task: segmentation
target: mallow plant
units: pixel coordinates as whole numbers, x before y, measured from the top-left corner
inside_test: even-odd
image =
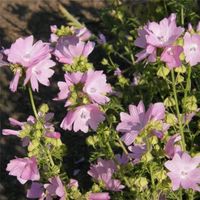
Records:
[[[11,92],[20,92],[19,86],[24,86],[28,91],[33,113],[27,114],[27,119],[8,119],[12,128],[4,128],[1,133],[5,136],[13,135],[21,139],[22,147],[26,149],[26,157],[14,157],[7,165],[6,170],[10,176],[15,176],[20,184],[27,184],[28,189],[26,195],[28,199],[94,200],[127,199],[155,200],[160,199],[200,199],[200,167],[199,128],[196,122],[199,110],[198,105],[198,88],[193,80],[193,76],[199,68],[200,58],[200,24],[195,28],[190,24],[185,29],[183,20],[181,25],[177,25],[175,12],[160,21],[151,21],[137,29],[137,36],[132,42],[137,50],[132,52],[132,68],[138,65],[143,66],[144,75],[135,70],[132,81],[127,74],[126,67],[116,66],[108,53],[108,59],[103,60],[103,65],[111,65],[113,69],[109,71],[97,68],[90,60],[96,45],[109,48],[109,42],[103,34],[95,35],[70,15],[73,26],[51,26],[51,33],[49,42],[35,41],[34,36],[20,37],[7,49],[1,50],[1,66],[7,68],[14,74],[9,86]],[[61,137],[65,134],[77,135],[82,133],[86,135],[86,142],[90,150],[88,171],[85,176],[88,180],[90,187],[86,191],[73,175],[64,170],[64,158],[67,154],[65,140]],[[52,100],[62,107],[62,119],[58,124],[54,124],[54,114],[46,103],[36,107],[34,96],[39,96],[41,84],[48,88],[52,86],[53,75],[58,67],[62,68],[63,73],[57,83],[57,94]],[[134,90],[138,91],[141,98],[141,92],[150,93],[151,91],[139,90],[140,86],[148,84],[149,76],[153,82],[158,81],[155,87],[160,89],[150,103],[143,98],[139,99],[130,93]],[[74,143],[74,147],[79,152],[78,146]],[[149,73],[148,79],[144,76]],[[65,14],[69,17],[67,10]]]

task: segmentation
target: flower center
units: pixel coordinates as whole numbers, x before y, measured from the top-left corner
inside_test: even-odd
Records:
[[[191,51],[189,52],[195,52],[197,50],[198,46],[195,44],[193,44],[191,45],[189,50]]]
[[[88,117],[88,113],[84,110],[83,109],[80,115],[80,118],[84,120],[86,120]]]
[[[187,177],[188,173],[189,172],[182,171],[181,174],[181,178],[183,178],[183,179]]]
[[[27,53],[23,56],[24,60],[29,60],[31,56],[30,53]]]
[[[97,92],[96,91],[96,89],[94,88],[90,88],[90,92],[93,93]]]
[[[165,40],[164,36],[159,36],[157,37],[159,41],[163,42],[161,43],[165,42]]]

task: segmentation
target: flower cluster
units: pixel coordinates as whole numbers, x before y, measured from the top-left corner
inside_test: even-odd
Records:
[[[124,187],[125,186],[120,184],[122,183],[117,179],[113,179],[112,177],[114,173],[115,172],[117,171],[117,167],[113,160],[108,160],[98,159],[97,164],[95,165],[91,165],[90,167],[90,171],[89,169],[88,174],[94,178],[95,180],[102,181],[104,187],[109,190],[114,191],[119,191],[123,189]]]
[[[26,197],[31,199],[90,200],[129,199],[176,199],[183,198],[193,199],[200,190],[200,165],[199,146],[196,142],[199,138],[198,124],[195,120],[199,113],[198,102],[199,98],[198,87],[198,72],[194,72],[191,67],[200,63],[200,22],[195,31],[190,23],[187,30],[176,24],[176,15],[174,13],[158,22],[150,22],[138,31],[138,36],[133,44],[137,47],[142,48],[142,52],[136,53],[137,62],[134,62],[134,55],[130,55],[131,61],[114,49],[112,45],[107,45],[105,36],[100,33],[97,37],[85,27],[78,23],[78,27],[72,26],[63,26],[59,28],[55,25],[51,26],[50,42],[35,41],[33,36],[17,39],[10,48],[0,51],[0,66],[6,67],[13,72],[14,77],[10,84],[10,91],[16,92],[21,80],[27,87],[34,116],[30,115],[26,120],[22,122],[10,117],[9,122],[13,129],[6,128],[1,131],[4,136],[11,135],[21,139],[22,145],[27,151],[27,155],[22,158],[16,157],[7,164],[6,170],[11,176],[15,176],[21,184],[29,184]],[[80,188],[84,180],[75,173],[71,175],[64,171],[69,162],[64,162],[64,156],[71,153],[71,145],[68,150],[61,139],[61,131],[92,133],[84,135],[84,140],[89,147],[91,165],[87,173],[93,183],[89,191],[85,192],[85,188],[89,187],[90,182],[84,189]],[[64,101],[64,116],[60,125],[61,129],[59,133],[56,126],[53,122],[54,113],[50,112],[47,104],[43,104],[38,108],[36,108],[32,91],[39,91],[39,83],[46,86],[50,86],[50,79],[53,75],[56,62],[63,71],[64,80],[58,80],[57,85],[59,91],[53,102]],[[95,66],[89,61],[95,46],[95,41],[109,52],[108,59],[103,59],[102,64],[110,67],[107,71],[109,75],[113,72],[111,79],[112,86],[108,83],[106,73],[102,70],[95,70]],[[151,69],[144,69],[144,73],[137,68],[144,59],[153,64]],[[85,162],[85,155],[81,155],[82,147],[76,151],[83,157],[77,161],[75,155],[69,155],[70,161],[75,158],[74,163],[78,166],[81,162]],[[113,55],[129,64],[125,70],[112,60]],[[142,89],[151,93],[150,97],[142,94]],[[125,46],[126,54],[130,53],[129,47]],[[144,101],[150,103],[146,110]],[[137,101],[141,99],[137,105],[131,103]],[[89,163],[84,163],[84,169]],[[72,23],[77,23],[75,18]],[[129,40],[130,36],[125,36]],[[130,77],[129,72],[133,72]],[[167,75],[171,73],[171,78]]]
[[[192,28],[190,23],[189,30],[185,32],[183,37],[184,28],[180,27],[177,27],[176,22],[176,14],[171,14],[169,18],[165,18],[158,23],[154,22],[149,22],[144,28],[139,30],[138,33],[139,37],[135,41],[135,46],[145,49],[140,52],[141,53],[136,54],[137,62],[147,58],[149,62],[156,62],[157,58],[157,52],[161,51],[162,52],[159,56],[161,61],[165,62],[168,68],[171,69],[179,67],[183,64],[184,58],[186,62],[193,66],[200,62],[199,45],[200,47],[200,36],[198,33],[199,27],[197,27],[196,33]]]
[[[67,73],[65,75],[65,82],[58,82],[58,86],[60,91],[56,100],[60,100],[67,99],[65,106],[71,108],[63,120],[61,124],[61,128],[68,130],[72,130],[72,126],[73,124],[73,129],[76,133],[79,129],[84,132],[88,132],[89,128],[96,130],[99,123],[103,121],[105,118],[103,113],[98,105],[102,105],[108,102],[109,98],[105,95],[111,91],[111,86],[106,83],[106,77],[101,70],[99,71],[90,70],[82,74],[81,72]]]

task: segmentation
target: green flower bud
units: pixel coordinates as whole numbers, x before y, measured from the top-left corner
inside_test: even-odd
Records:
[[[167,113],[165,116],[166,123],[172,125],[172,126],[176,124],[177,123],[177,119],[175,115],[171,113]]]
[[[137,188],[138,186],[140,191],[141,191],[145,189],[146,187],[147,189],[148,182],[146,178],[144,177],[140,177],[136,179],[135,184]]]
[[[167,107],[171,107],[176,105],[175,102],[174,98],[172,97],[167,97],[164,101],[164,105]]]
[[[162,77],[164,80],[166,78],[170,71],[169,68],[167,68],[163,66],[162,66],[158,69],[157,74],[157,76]]]
[[[47,104],[42,104],[39,109],[39,112],[42,112],[44,114],[48,112],[49,110],[49,108]]]
[[[98,142],[98,138],[95,134],[94,136],[89,136],[86,141],[88,145],[90,145],[94,147],[96,146],[94,145]]]
[[[160,182],[161,182],[165,179],[167,178],[166,171],[165,170],[161,170],[155,173],[155,175],[156,179]]]
[[[144,162],[148,163],[149,162],[153,160],[153,157],[151,153],[149,152],[148,152],[143,155],[141,160]]]

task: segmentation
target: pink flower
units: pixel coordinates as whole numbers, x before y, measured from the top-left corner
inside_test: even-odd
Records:
[[[164,119],[165,113],[165,109],[163,103],[159,103],[151,104],[148,109],[146,113],[145,110],[145,108],[143,103],[141,100],[138,105],[138,106],[133,105],[129,105],[129,109],[130,115],[124,112],[120,113],[120,117],[121,121],[118,125],[116,129],[117,129],[117,131],[124,133],[124,134],[121,139],[123,140],[126,145],[131,145],[139,133],[143,130],[150,121],[160,121]]]
[[[175,143],[181,140],[181,136],[177,134],[174,135],[170,137],[170,138],[167,142],[165,146],[165,150],[164,148],[165,154],[168,156],[166,157],[173,158],[176,153],[181,153],[181,149],[180,145],[175,145]]]
[[[90,105],[85,105],[77,107],[73,110],[70,110],[65,117],[62,122],[60,126],[62,128],[65,130],[72,130],[72,127],[75,132],[76,132],[80,130],[86,133],[89,131],[89,126],[92,130],[96,130],[98,126],[98,124],[102,122],[105,118],[103,113],[99,110],[99,107],[95,104],[88,104]]]
[[[46,189],[47,197],[45,198],[49,199],[47,198],[52,199],[49,197],[60,197],[60,200],[65,200],[66,198],[65,190],[62,182],[60,178],[60,177],[57,176],[57,177],[50,178],[49,181],[50,183],[49,184],[45,184],[44,186]]]
[[[65,82],[60,81],[59,83],[58,81],[58,85],[60,92],[58,93],[58,97],[53,100],[62,100],[67,99],[70,95],[70,87],[80,83],[82,84],[84,83],[83,78],[83,73],[79,72],[75,72],[73,73],[67,73],[64,75],[65,81]],[[69,101],[67,101],[65,105],[66,106],[72,105],[71,104],[71,102]]]
[[[161,55],[161,60],[165,62],[166,62],[166,64],[169,69],[174,69],[172,68],[178,67],[182,65],[180,58],[180,54],[183,52],[183,48],[180,46],[168,46],[170,47],[166,47]]]
[[[75,33],[76,37],[80,38],[79,39],[79,40],[84,41],[89,40],[92,34],[91,33],[86,27],[84,27],[80,29],[75,29]]]
[[[100,192],[102,193],[90,193],[88,199],[91,200],[110,200],[110,196],[109,193],[105,192]]]
[[[98,160],[96,165],[92,165],[91,164],[90,169],[87,173],[95,179],[99,181],[103,181],[103,182],[105,185],[106,189],[113,191],[119,191],[124,188],[124,187],[119,180],[115,179],[112,179],[112,176],[117,169],[116,165],[115,165],[114,161],[110,160],[104,160],[100,158]]]
[[[120,76],[122,75],[122,70],[121,72],[120,68],[116,68],[115,72],[114,70],[114,75],[119,77]]]
[[[133,159],[133,163],[135,164],[139,162],[146,151],[147,151],[146,146],[147,145],[142,144],[136,145],[138,144],[134,145],[128,147],[129,151],[130,151],[132,152],[128,155]]]
[[[183,32],[184,30],[185,29],[181,27],[177,27],[176,22],[176,13],[175,15],[174,13],[170,15],[169,18],[165,18],[158,23],[154,22],[150,22],[148,25],[148,30],[147,28],[148,35],[147,33],[146,39],[147,43],[153,46],[161,48],[171,45]]]
[[[200,184],[200,168],[197,168],[200,162],[200,157],[198,156],[191,158],[189,154],[185,152],[181,155],[180,155],[176,153],[173,158],[172,160],[166,162],[165,165],[165,166],[170,172],[167,173],[172,182],[172,188],[173,190],[177,190],[181,187],[185,189],[190,189],[190,188],[197,191],[200,191],[200,187],[197,185]]]
[[[126,165],[129,161],[129,155],[126,155],[124,152],[122,155],[118,154],[115,155],[115,157],[117,161],[120,165]]]
[[[19,135],[21,130],[24,130],[26,128],[25,125],[26,124],[33,125],[35,122],[35,118],[33,116],[30,116],[27,118],[27,122],[21,122],[15,119],[11,118],[9,118],[9,121],[12,126],[20,127],[20,130],[4,129],[2,130],[2,134],[5,135],[14,135],[18,137],[20,137],[20,135]],[[28,146],[28,145],[30,141],[29,137],[25,137],[23,138],[22,139],[22,146]]]
[[[115,165],[114,161],[110,160],[104,160],[100,158],[99,158],[96,165],[92,165],[90,166],[90,170],[88,172],[89,175],[96,179],[102,179],[102,175],[105,173],[106,174],[111,178],[112,174],[117,170],[116,163]]]
[[[50,40],[51,43],[57,42],[59,38],[56,34],[57,29],[58,29],[56,25],[51,25],[50,28],[51,31]]]
[[[156,60],[156,48],[153,46],[148,44],[146,40],[146,37],[148,34],[147,30],[146,32],[147,26],[145,26],[144,29],[142,29],[138,30],[138,33],[139,37],[135,39],[134,45],[138,47],[145,49],[140,52],[136,54],[137,59],[137,63],[138,62],[146,58],[147,57],[149,62],[155,62]]]
[[[90,98],[93,102],[94,103],[103,104],[107,103],[110,99],[104,95],[112,91],[110,84],[106,83],[106,75],[102,73],[104,72],[102,71],[96,71],[90,70],[86,72],[85,77],[85,83],[83,89],[84,92],[87,93]]]
[[[75,179],[70,179],[68,184],[67,187],[70,188],[74,187],[77,188],[79,187],[79,184],[77,180]]]
[[[20,70],[17,70],[14,75],[14,77],[12,81],[10,83],[10,87],[9,87],[12,92],[16,92],[17,90],[18,85],[21,74]]]
[[[59,132],[46,132],[45,135],[47,137],[56,139],[60,139],[61,135]]]
[[[43,184],[36,182],[32,182],[30,189],[27,190],[27,198],[31,198],[32,199],[37,198],[37,199],[41,198],[44,194],[43,191],[44,193],[44,188]]]
[[[92,51],[93,51],[95,44],[95,43],[89,41],[86,43],[82,41],[79,41],[77,37],[71,36],[67,36],[65,37],[61,37],[58,41],[55,49],[54,54],[59,62],[69,64],[73,64],[74,60],[75,59],[81,57],[81,56],[87,58]]]
[[[10,86],[11,91],[14,92],[17,90],[19,79],[22,75],[22,73],[25,69],[26,77],[24,81],[24,85],[25,85],[30,81],[33,91],[37,90],[38,92],[38,82],[46,86],[49,86],[49,79],[54,73],[54,71],[50,68],[56,65],[55,64],[51,59],[50,48],[48,43],[44,43],[41,41],[39,41],[34,44],[33,45],[33,40],[34,40],[33,36],[28,36],[30,37],[16,39],[16,42],[11,45],[10,49],[6,50],[5,53],[6,53],[8,57],[8,61],[13,64],[12,66],[14,74],[14,79],[11,81]]]
[[[36,181],[40,179],[40,175],[38,170],[37,163],[35,157],[30,157],[32,158],[18,158],[11,160],[9,164],[7,166],[6,171],[9,171],[9,175],[16,176],[20,183],[23,184],[27,182],[29,180]]]
[[[179,36],[183,33],[184,29],[176,26],[176,14],[172,14],[168,17],[170,18],[165,18],[158,23],[154,22],[151,22],[147,24],[144,28],[139,30],[138,33],[139,37],[134,42],[135,46],[145,49],[140,52],[136,54],[137,60],[137,62],[142,60],[146,58],[147,57],[149,62],[155,62],[156,60],[156,49],[158,48],[162,48],[167,47],[173,44]]]
[[[105,44],[106,44],[106,38],[104,34],[100,33],[99,35],[98,33],[98,36],[97,40],[98,44],[102,44],[100,45]]]
[[[44,43],[41,41],[39,41],[34,44],[33,45],[33,41],[34,39],[32,35],[30,36],[25,38],[21,38],[17,39],[15,43],[13,43],[8,51],[7,50],[8,61],[14,64],[19,64],[25,67],[31,67],[38,63],[42,60],[48,59],[51,57],[50,52],[49,44],[48,43]]]
[[[47,60],[43,60],[40,62],[31,67],[29,67],[26,71],[26,77],[24,81],[24,85],[25,85],[30,81],[33,91],[38,91],[38,82],[42,84],[43,85],[48,86],[50,85],[49,78],[53,76],[54,72],[55,71],[50,68],[54,66],[55,66],[55,62],[49,59],[45,59]]]
[[[193,66],[200,62],[200,35],[196,34],[192,34],[192,36],[190,33],[186,32],[184,36],[184,47],[183,45],[184,53],[186,58],[186,62],[187,62],[192,66]]]

